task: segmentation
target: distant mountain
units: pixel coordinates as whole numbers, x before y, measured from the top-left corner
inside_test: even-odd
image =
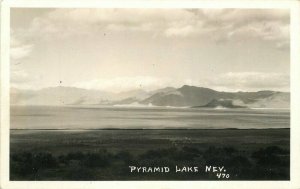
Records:
[[[20,90],[15,88],[11,88],[11,104],[16,105],[52,105],[56,106],[65,105],[108,105],[118,103],[123,103],[121,104],[132,102],[137,102],[150,96],[151,95],[146,92],[142,90],[135,90],[117,93],[113,93],[96,90],[90,90],[72,87],[57,86],[59,87],[52,87],[46,88],[39,90]]]
[[[138,101],[140,100],[135,97],[128,97],[130,98],[126,98],[124,99],[111,102],[111,105],[123,105],[136,103],[140,102]]]
[[[246,92],[222,92],[216,91],[208,88],[198,87],[185,85],[180,88],[170,92],[161,93],[157,93],[142,101],[139,103],[146,104],[150,104],[158,106],[186,106],[190,107],[199,106],[211,106],[210,102],[214,102],[214,100],[221,104],[220,99],[224,100],[228,100],[232,101],[233,106],[255,107],[274,108],[289,108],[290,99],[289,98],[289,93],[270,91]]]
[[[111,94],[114,96],[113,100],[118,100],[122,99],[120,100],[129,99],[136,99],[138,101],[146,98],[149,97],[150,93],[149,95],[146,91],[139,89],[135,90],[132,90],[118,93],[114,94]]]
[[[11,88],[10,91],[10,100],[11,104],[22,104],[27,101],[31,98],[35,96],[35,91],[29,90],[20,90],[16,88]]]
[[[139,89],[137,90],[133,90],[125,92],[118,93],[114,96],[118,96],[116,99],[115,97],[113,102],[112,100],[112,104],[116,104],[120,105],[125,104],[139,103],[139,102],[144,100],[144,99],[148,98],[153,95],[159,93],[165,93],[176,90],[176,88],[171,87],[168,87],[164,88],[148,92]],[[118,99],[120,100],[117,100]]]
[[[178,90],[176,88],[172,87],[166,87],[164,88],[163,88],[155,90],[148,92],[148,93],[150,96],[158,93],[168,93]]]
[[[207,88],[184,85],[180,88],[177,89],[172,87],[168,87],[148,92],[141,90],[134,90],[126,92],[116,93],[112,93],[95,90],[89,90],[72,87],[51,87],[35,91],[31,90],[20,90],[13,88],[11,90],[11,104],[18,105],[54,105],[58,106],[63,105],[118,105],[135,104],[161,106],[190,107],[205,107],[214,108],[218,107],[233,108],[241,107],[260,108],[289,108],[290,100],[290,93],[271,91],[245,92],[221,92]]]
[[[254,102],[250,104],[248,104],[248,107],[257,108],[290,108],[290,94],[288,93],[278,92],[276,92],[270,96],[266,98],[262,98],[258,99]]]
[[[68,105],[91,104],[98,104],[107,102],[107,96],[111,94],[94,90],[89,90],[72,87],[59,87],[52,87],[39,90],[35,91],[31,90],[11,90],[11,104],[26,105]]]

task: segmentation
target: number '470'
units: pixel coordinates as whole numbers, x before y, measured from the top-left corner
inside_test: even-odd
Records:
[[[219,178],[226,178],[227,179],[231,176],[229,174],[223,173],[218,173],[216,174],[217,178],[221,179]]]

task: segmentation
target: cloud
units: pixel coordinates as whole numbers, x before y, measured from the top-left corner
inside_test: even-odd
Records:
[[[40,81],[38,77],[34,75],[30,74],[26,71],[20,68],[15,66],[11,66],[10,77],[10,86],[14,88],[23,89],[34,89],[41,88],[39,81],[40,83]]]
[[[276,48],[283,49],[282,43],[285,47],[289,47],[290,31],[290,26],[289,24],[290,18],[288,10],[282,9],[218,9],[212,12],[211,9],[205,9],[199,11],[195,13],[203,20],[203,28],[209,28],[208,31],[214,35],[217,42],[225,42],[229,40],[247,40],[255,38],[260,39],[266,41],[273,41]]]
[[[11,77],[11,82],[14,83],[24,83],[28,82],[29,78],[29,74],[23,70],[17,69],[13,69],[11,72],[10,79]]]
[[[115,92],[119,92],[133,90],[137,89],[148,90],[152,90],[164,87],[170,85],[171,85],[172,80],[168,78],[159,78],[147,76],[136,76],[134,77],[126,77],[104,78],[100,78],[92,80],[79,82],[78,82],[72,85],[75,87],[87,89],[95,89],[104,91]]]
[[[251,40],[251,38],[256,38],[261,40],[274,42],[274,47],[280,49],[286,49],[289,45],[289,14],[288,10],[280,9],[56,9],[41,17],[35,18],[30,25],[29,29],[21,31],[32,37],[38,36],[46,38],[49,37],[70,37],[74,35],[90,35],[94,32],[105,31],[111,31],[118,32],[131,31],[148,32],[152,35],[157,35],[169,37],[188,37],[197,35],[214,40],[217,42],[225,42],[229,40]]]
[[[15,36],[13,31],[11,35],[10,50],[10,56],[11,60],[16,61],[18,61],[24,58],[29,56],[33,48],[33,45],[31,44],[26,44]]]
[[[28,56],[29,56],[30,52],[32,51],[33,45],[21,45],[23,46],[16,47],[12,47],[10,50],[10,55],[11,59],[15,60],[19,60]]]
[[[170,37],[175,36],[180,36],[184,37],[190,35],[194,33],[196,33],[196,31],[194,27],[190,25],[186,25],[188,26],[180,27],[171,27],[167,29],[166,30],[165,32],[166,36]]]
[[[266,90],[289,91],[290,83],[288,74],[278,73],[251,72],[229,72],[218,76],[214,79],[205,84],[209,86],[214,86],[216,89],[228,91],[251,91]]]
[[[174,78],[166,78],[147,76],[121,77],[107,78],[99,78],[91,80],[77,82],[70,86],[74,87],[111,92],[115,93],[139,89],[149,91],[166,87],[172,87],[179,88],[185,85],[197,86],[202,87],[206,87],[221,91],[255,91],[266,90],[285,91],[289,91],[290,87],[289,76],[288,74],[276,73],[252,72],[228,72],[215,77],[214,79],[209,78],[200,80],[196,80],[189,78],[184,79]],[[25,71],[20,69],[13,69],[11,72],[11,86],[16,88],[25,89],[32,89],[42,88],[38,78],[29,74]]]
[[[289,91],[289,74],[275,73],[253,72],[228,72],[215,77],[214,79],[209,78],[201,80],[196,80],[189,78],[184,79],[174,78],[161,78],[149,76],[120,77],[110,78],[100,78],[87,81],[77,82],[71,86],[80,88],[89,89],[94,89],[103,91],[114,92],[131,91],[129,90],[141,89],[147,91],[149,91],[166,87],[172,87],[179,88],[185,85],[197,86],[202,87],[206,87],[221,91],[255,91],[266,90],[285,91]]]
[[[10,71],[10,83],[11,87],[23,89],[32,89],[35,85],[33,84],[37,78],[34,78],[36,77],[29,74],[28,73],[28,72],[21,68],[19,66],[23,59],[29,57],[33,49],[34,45],[30,44],[28,44],[24,41],[20,39],[23,37],[18,36],[14,30],[11,30],[10,43],[10,64],[11,62]]]

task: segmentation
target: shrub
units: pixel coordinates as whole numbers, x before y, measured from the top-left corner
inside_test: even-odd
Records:
[[[84,158],[83,158],[81,162],[84,166],[92,168],[93,167],[108,167],[106,166],[110,165],[112,157],[109,155],[105,153],[106,154],[94,153],[87,153]]]
[[[11,160],[12,160],[10,165],[12,173],[19,175],[24,176],[32,174],[37,173],[38,170],[48,168],[53,168],[57,166],[57,162],[56,158],[52,156],[52,154],[46,152],[36,153],[38,154],[33,154],[30,152],[22,152],[24,153],[13,154]]]
[[[252,153],[252,157],[256,160],[257,165],[262,166],[288,166],[289,164],[289,153],[288,151],[278,147],[279,146],[269,146],[271,147],[264,148],[259,149],[259,150]]]
[[[115,156],[114,155],[115,159],[124,161],[126,163],[131,163],[135,161],[133,155],[127,151],[122,151],[118,152]]]

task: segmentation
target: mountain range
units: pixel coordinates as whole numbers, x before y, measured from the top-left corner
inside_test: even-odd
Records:
[[[118,93],[112,93],[95,90],[90,90],[72,87],[53,87],[36,90],[23,90],[11,88],[11,105],[51,105],[55,106],[66,105],[119,105],[128,106],[132,105],[151,106],[161,106],[184,107],[188,107],[199,108],[203,107],[208,108],[284,108],[290,108],[290,93],[286,92],[272,91],[268,90],[255,92],[222,92],[207,88],[185,85],[179,88],[168,87],[149,92],[141,90],[135,90]]]

